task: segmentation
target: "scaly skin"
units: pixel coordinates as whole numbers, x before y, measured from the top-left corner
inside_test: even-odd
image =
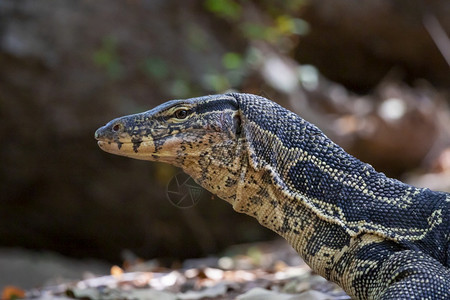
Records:
[[[296,250],[314,271],[343,287],[350,296],[359,299],[450,299],[450,196],[445,193],[413,187],[379,173],[371,167],[348,154],[324,135],[318,128],[273,102],[255,95],[234,93],[230,94],[170,101],[149,111],[116,119],[99,129],[95,135],[101,150],[115,154],[145,160],[165,162],[181,168],[203,187],[231,204],[235,210],[253,216],[263,225],[283,236]]]

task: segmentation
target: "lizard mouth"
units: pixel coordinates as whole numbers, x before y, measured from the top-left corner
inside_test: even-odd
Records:
[[[171,162],[177,156],[177,152],[181,140],[176,138],[169,139],[165,139],[164,144],[164,149],[162,149],[156,145],[160,139],[147,139],[140,142],[124,141],[124,142],[98,138],[97,141],[98,146],[104,151],[113,154],[141,160],[154,161],[165,160],[163,161]]]
[[[113,154],[123,156],[130,157],[138,159],[149,160],[149,156],[150,157],[155,154],[156,148],[152,140],[148,141],[144,141],[139,143],[127,142],[120,142],[99,140],[98,139],[97,143],[100,148],[104,151]]]

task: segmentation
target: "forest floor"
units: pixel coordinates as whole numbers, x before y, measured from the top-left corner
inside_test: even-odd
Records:
[[[232,246],[224,251],[221,255],[175,262],[170,267],[163,267],[161,262],[157,260],[144,261],[129,253],[125,255],[126,259],[121,266],[111,265],[108,274],[104,273],[107,265],[103,263],[93,262],[81,262],[54,257],[47,262],[41,261],[36,263],[37,254],[27,256],[25,251],[22,252],[23,259],[20,264],[17,254],[15,259],[9,259],[10,270],[28,266],[28,275],[23,286],[9,285],[3,286],[2,299],[168,299],[194,300],[199,299],[238,299],[242,300],[257,299],[293,300],[302,299],[351,299],[338,286],[313,273],[286,242],[281,240]],[[39,273],[41,280],[47,276],[46,283],[37,288],[25,288],[31,278],[38,278]],[[74,277],[82,268],[84,273],[78,280]],[[4,267],[9,264],[5,260]],[[31,270],[29,265],[35,265]],[[52,273],[54,277],[47,277]]]

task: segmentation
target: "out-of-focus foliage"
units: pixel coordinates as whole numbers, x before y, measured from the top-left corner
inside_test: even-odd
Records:
[[[122,76],[123,68],[120,61],[120,57],[118,53],[117,46],[117,41],[112,37],[105,37],[102,42],[101,47],[94,53],[93,57],[94,63],[100,67],[105,69],[108,75],[112,79],[118,79]]]
[[[254,42],[264,42],[276,47],[283,52],[290,52],[298,42],[297,37],[308,33],[309,27],[307,22],[296,16],[301,9],[305,5],[304,1],[290,1],[287,3],[283,1],[269,2],[236,1],[228,0],[223,0],[217,1],[205,0],[204,5],[205,9],[224,21],[228,27],[234,29],[234,33],[239,40],[245,43],[245,47],[240,49],[240,53],[232,52],[228,52],[223,55],[222,60],[224,69],[211,70],[211,72],[204,75],[204,87],[214,92],[219,93],[229,89],[236,89],[240,87],[247,76],[251,75],[254,69],[258,68],[259,61],[255,59],[259,50],[255,47]]]
[[[229,0],[205,0],[204,3],[205,8],[210,11],[216,14],[220,17],[230,20],[234,21],[238,20],[241,16],[242,10],[242,6],[237,1]]]

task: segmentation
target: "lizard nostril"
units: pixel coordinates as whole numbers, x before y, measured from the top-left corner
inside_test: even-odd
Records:
[[[119,132],[117,131],[121,130],[122,126],[119,122],[118,124],[115,124],[112,128],[112,130],[115,132]]]

